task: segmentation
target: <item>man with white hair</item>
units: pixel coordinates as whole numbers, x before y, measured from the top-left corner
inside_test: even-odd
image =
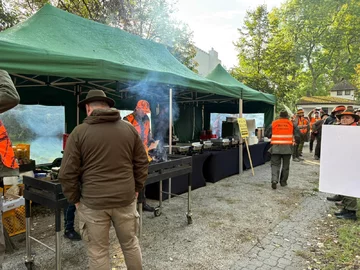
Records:
[[[119,111],[111,108],[115,104],[114,100],[107,97],[102,90],[90,90],[85,99],[78,103],[79,108],[86,110],[87,116],[81,125],[77,126],[72,132],[68,138],[59,175],[59,179],[62,185],[63,192],[69,202],[75,204],[79,215],[81,236],[86,245],[89,258],[89,270],[110,270],[109,245],[109,230],[112,222],[114,227],[125,258],[127,269],[132,270],[142,269],[142,262],[140,246],[136,235],[139,219],[139,215],[136,209],[137,195],[143,189],[148,173],[148,159],[139,134],[132,125],[120,119]]]

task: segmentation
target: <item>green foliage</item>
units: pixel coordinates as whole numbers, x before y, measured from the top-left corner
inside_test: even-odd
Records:
[[[235,44],[238,51],[239,65],[232,71],[235,77],[254,88],[275,94],[280,102],[293,107],[301,96],[322,95],[327,95],[330,88],[343,78],[356,80],[354,67],[360,62],[360,40],[358,36],[360,28],[360,2],[355,0],[288,0],[280,8],[267,11],[266,6],[262,5],[252,11],[248,11],[241,30],[239,29],[240,38]]]
[[[110,0],[106,1],[100,0],[22,0],[11,0],[9,5],[14,16],[18,21],[22,21],[30,16],[47,3],[51,4],[76,15],[102,23],[117,27],[146,39],[161,43],[167,46],[169,50],[178,60],[191,69],[195,71],[197,64],[193,59],[196,53],[193,41],[192,33],[188,26],[182,22],[175,20],[172,15],[175,11],[175,0]],[[15,23],[6,23],[5,28],[13,25]],[[0,12],[0,21],[2,16]]]
[[[0,0],[0,32],[5,29],[10,27],[16,24],[17,23],[17,19],[15,14],[13,12],[9,11],[7,7],[5,5],[4,1]]]

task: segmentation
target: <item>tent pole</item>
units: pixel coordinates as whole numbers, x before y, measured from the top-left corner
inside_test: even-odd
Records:
[[[276,104],[274,104],[273,115],[273,120],[275,120],[276,116]]]
[[[172,105],[173,95],[173,91],[171,87],[169,90],[169,153],[171,156],[172,152],[172,132],[173,120],[172,109],[173,103]],[[172,180],[173,179],[169,178],[169,188],[168,193],[169,195],[168,199],[170,204],[171,196],[171,184]]]
[[[239,135],[240,136],[239,155],[239,174],[242,174],[243,172],[243,140],[241,136]],[[239,99],[239,118],[242,118],[243,114],[243,100],[241,99]]]
[[[204,129],[204,105],[202,105],[202,132]]]
[[[77,125],[79,125],[79,116],[80,118],[79,113],[79,107],[78,107],[80,92],[80,87],[78,84],[76,87],[76,98],[77,104],[76,102],[77,114],[77,119],[76,117],[77,121]]]

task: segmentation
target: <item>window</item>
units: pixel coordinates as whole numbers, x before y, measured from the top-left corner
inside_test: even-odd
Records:
[[[351,91],[349,90],[345,90],[345,95],[350,95],[351,93]]]
[[[339,90],[337,92],[337,96],[341,96],[343,91]]]

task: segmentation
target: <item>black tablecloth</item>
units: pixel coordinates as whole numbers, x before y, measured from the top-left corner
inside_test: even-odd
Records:
[[[252,145],[249,146],[249,148],[253,165],[253,167],[255,167],[264,164],[267,160],[267,152],[270,146],[270,142],[260,142],[260,143]],[[244,169],[249,169],[251,168],[249,159],[246,147],[244,146],[243,158],[244,164]]]
[[[203,174],[203,168],[206,161],[212,154],[206,151],[205,153],[192,156],[192,190],[205,186],[206,182],[205,178]],[[176,177],[172,178],[171,189],[172,189],[171,193],[176,194],[180,194],[188,192],[188,180],[187,175],[183,175]],[[155,183],[146,186],[146,197],[149,198],[159,200],[159,183]],[[168,180],[163,180],[163,191],[168,192],[169,182]],[[163,194],[163,200],[167,200],[168,196],[167,194]]]
[[[211,155],[209,159],[205,162],[204,167],[204,174],[206,181],[213,183],[230,176],[239,173],[239,148],[233,148],[228,150],[216,151],[211,151]]]

